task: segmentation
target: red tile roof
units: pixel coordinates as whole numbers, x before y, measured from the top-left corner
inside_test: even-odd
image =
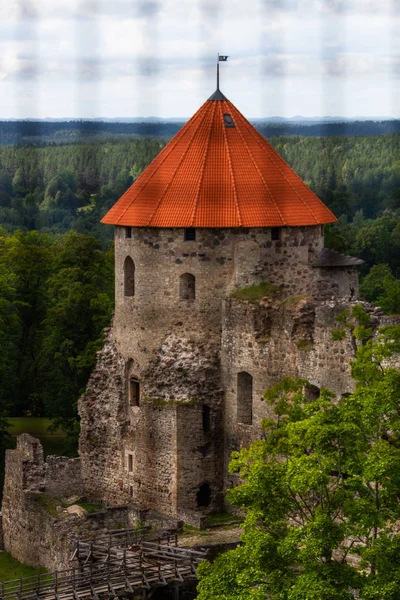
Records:
[[[336,221],[335,216],[302,181],[272,147],[237,109],[220,92],[204,103],[201,107],[167,145],[102,219],[102,223],[126,226],[179,227],[251,227],[302,226],[330,223]],[[225,123],[224,114],[231,115],[234,126]]]

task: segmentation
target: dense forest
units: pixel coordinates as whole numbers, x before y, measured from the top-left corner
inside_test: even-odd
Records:
[[[86,121],[77,121],[0,121],[0,145],[31,143],[61,143],[78,141],[105,140],[114,136],[125,136],[137,137],[150,136],[158,138],[170,139],[184,124],[185,120],[172,120],[168,121],[154,120],[149,120],[142,122],[122,122]],[[283,121],[271,122],[256,120],[252,122],[264,137],[282,136],[295,136],[310,137],[321,136],[325,137],[334,136],[367,136],[400,133],[400,120],[374,121],[363,121],[300,123]]]
[[[113,306],[112,228],[98,223],[104,214],[166,144],[165,140],[150,138],[115,138],[105,141],[49,145],[2,145],[0,151],[0,408],[3,415],[44,415],[62,420],[64,427],[73,426],[77,399],[84,388],[102,342],[102,329],[110,322]],[[361,291],[364,298],[377,302],[389,313],[400,313],[400,152],[400,133],[382,136],[317,138],[294,136],[272,137],[270,141],[284,158],[340,219],[338,223],[326,228],[326,245],[339,251],[360,256],[366,263],[361,269]]]

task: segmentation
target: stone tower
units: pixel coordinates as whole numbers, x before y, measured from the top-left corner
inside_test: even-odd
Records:
[[[336,363],[323,354],[324,332],[313,332],[319,304],[327,299],[339,303],[357,294],[356,260],[324,249],[324,224],[335,222],[335,217],[226,97],[218,89],[183,127],[101,221],[115,226],[115,317],[87,389],[79,404],[82,428],[80,444],[84,483],[87,494],[111,503],[130,503],[191,521],[196,513],[222,508],[224,487],[232,484],[225,474],[230,451],[258,437],[265,406],[260,397],[266,387],[284,375],[307,375],[316,387],[325,384],[326,365],[338,370],[332,381],[338,394],[348,390],[348,373],[343,374],[344,353]],[[285,309],[286,304],[240,302],[235,291],[267,282],[294,310]]]

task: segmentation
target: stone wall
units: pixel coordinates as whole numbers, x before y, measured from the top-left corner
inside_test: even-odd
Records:
[[[187,338],[211,340],[221,332],[221,301],[235,289],[258,283],[264,280],[282,287],[289,294],[312,293],[320,270],[311,268],[323,246],[323,233],[320,226],[313,227],[281,228],[281,240],[271,241],[271,228],[235,229],[196,229],[196,241],[184,241],[184,229],[132,228],[132,238],[126,238],[126,227],[115,227],[115,259],[116,303],[114,326],[114,338],[120,353],[133,359],[139,376],[153,350],[158,350],[171,330]],[[196,279],[194,300],[180,299],[180,276],[186,273],[194,275]],[[134,295],[124,295],[124,264],[127,256],[133,260],[135,267]]]
[[[116,304],[113,328],[106,333],[104,346],[79,407],[81,418],[80,450],[85,493],[90,497],[113,504],[130,503],[177,517],[184,513],[198,519],[195,513],[220,509],[223,502],[224,457],[232,446],[249,442],[261,433],[259,422],[266,411],[260,396],[267,385],[285,375],[312,371],[323,359],[323,350],[307,354],[304,349],[309,345],[326,345],[323,329],[317,331],[315,294],[323,293],[328,297],[349,296],[354,271],[313,269],[323,245],[323,230],[316,227],[281,228],[279,241],[271,240],[271,229],[196,229],[196,241],[184,241],[184,229],[132,228],[130,238],[125,227],[116,227],[115,249]],[[279,287],[282,297],[292,296],[306,299],[297,313],[282,307],[265,306],[260,311],[228,298],[233,290],[266,281]],[[253,375],[253,425],[236,422],[235,386],[238,369]],[[181,297],[181,275],[195,276],[194,298]]]
[[[272,410],[263,399],[263,392],[286,376],[306,379],[313,387],[313,393],[317,393],[323,386],[329,389],[339,397],[354,390],[354,382],[351,377],[350,362],[356,356],[349,335],[342,342],[332,340],[332,330],[337,327],[337,316],[345,310],[350,310],[360,302],[334,301],[316,302],[310,299],[298,297],[280,301],[264,300],[254,303],[229,298],[224,304],[224,314],[221,361],[225,394],[224,428],[225,444],[225,489],[235,484],[235,478],[227,473],[231,452],[247,446],[262,435],[261,419],[274,417]],[[252,423],[243,423],[238,416],[238,405],[242,401],[237,375],[244,372],[252,376]],[[398,319],[385,317],[380,309],[366,303],[362,303],[364,309],[371,314],[372,325],[375,332],[383,325],[398,323]]]
[[[4,548],[20,561],[28,565],[43,566],[50,570],[68,568],[69,559],[75,540],[83,526],[82,519],[66,515],[58,518],[51,514],[55,506],[54,497],[59,494],[71,495],[81,493],[82,487],[79,472],[79,460],[53,457],[45,463],[43,459],[43,450],[39,441],[26,434],[17,437],[17,449],[6,451],[5,477],[2,508]]]

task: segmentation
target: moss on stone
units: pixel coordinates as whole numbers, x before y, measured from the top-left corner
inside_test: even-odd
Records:
[[[44,495],[37,495],[38,502],[49,514],[55,518],[60,518],[60,515],[57,510],[57,507],[62,506],[62,504],[60,500],[56,498],[52,498],[48,496]]]
[[[83,502],[78,502],[77,505],[83,508],[88,513],[93,513],[102,511],[105,507],[104,504],[97,503]]]
[[[242,300],[246,300],[252,302],[256,302],[260,300],[265,297],[273,298],[277,296],[280,291],[280,288],[268,282],[263,282],[258,285],[251,286],[234,291],[229,297]]]
[[[300,302],[306,299],[307,299],[307,295],[304,294],[300,295],[295,295],[289,296],[283,300],[282,299],[281,306],[285,308],[289,308],[297,306]]]
[[[311,351],[313,346],[312,342],[310,340],[302,339],[298,339],[295,343],[296,346],[299,350],[304,351]]]

